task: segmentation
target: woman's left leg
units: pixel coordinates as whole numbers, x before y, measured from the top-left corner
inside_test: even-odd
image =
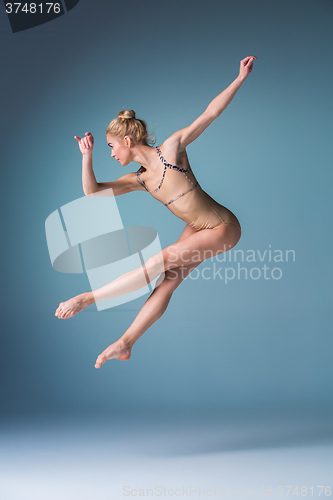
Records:
[[[184,266],[201,262],[208,258],[227,251],[236,245],[240,238],[241,230],[234,224],[226,223],[212,229],[206,229],[198,231],[166,248],[150,259],[143,266],[123,275],[101,288],[95,291],[80,295],[60,304],[55,314],[60,318],[67,318],[73,316],[87,306],[95,302],[127,293],[138,289],[150,282],[165,271]]]
[[[167,308],[173,293],[179,285],[185,278],[199,263],[173,269],[165,272],[163,281],[156,287],[143,306],[133,322],[122,337],[105,349],[98,357],[96,361],[95,367],[99,368],[107,361],[114,358],[121,360],[128,360],[131,355],[131,350],[134,344],[148,329],[156,321],[163,315]]]
[[[98,357],[96,361],[95,367],[99,368],[107,361],[115,358],[119,360],[128,360],[131,355],[131,350],[135,342],[146,332],[148,328],[162,316],[167,308],[173,293],[186,276],[197,266],[191,265],[165,272],[157,281],[154,289],[152,293],[146,301],[131,325],[122,336],[115,342],[106,348]],[[180,241],[196,231],[188,225],[186,225],[178,241]]]

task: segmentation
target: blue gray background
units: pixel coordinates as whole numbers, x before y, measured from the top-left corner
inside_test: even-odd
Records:
[[[178,415],[184,412],[241,412],[271,408],[279,413],[285,408],[332,410],[332,250],[331,215],[332,157],[331,151],[332,81],[332,3],[328,1],[189,1],[185,0],[106,2],[81,0],[74,10],[49,24],[13,35],[3,8],[0,13],[1,69],[2,259],[1,408],[2,416],[87,414],[112,415],[121,410],[133,414],[158,411]],[[130,362],[110,361],[98,371],[93,367],[97,355],[124,333],[140,309],[146,297],[100,313],[93,306],[70,320],[58,320],[53,314],[60,302],[89,289],[87,276],[56,273],[52,268],[46,245],[44,223],[51,212],[83,195],[81,180],[81,156],[73,136],[91,131],[95,137],[94,166],[98,181],[113,180],[139,166],[121,167],[111,156],[105,140],[105,128],[122,108],[135,110],[148,123],[159,144],[173,132],[190,124],[238,74],[240,60],[248,55],[258,56],[254,69],[228,108],[188,149],[191,165],[200,183],[211,196],[235,212],[242,225],[243,234],[237,248],[246,250],[295,250],[296,262],[280,263],[282,279],[236,279],[226,284],[223,280],[187,279],[176,291],[165,315],[135,344]],[[185,225],[144,191],[120,196],[117,201],[124,225],[145,225],[157,228],[163,248],[176,241]]]

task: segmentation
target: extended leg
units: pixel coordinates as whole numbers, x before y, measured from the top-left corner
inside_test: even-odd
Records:
[[[236,225],[230,224],[224,224],[213,229],[206,229],[199,231],[193,233],[181,240],[180,239],[173,245],[169,246],[147,261],[144,266],[127,273],[121,276],[110,283],[93,292],[80,295],[60,304],[55,314],[60,318],[67,318],[73,316],[91,303],[124,294],[138,289],[146,285],[147,281],[151,281],[165,271],[191,264],[197,264],[207,258],[226,251],[235,246],[240,237],[240,230]]]

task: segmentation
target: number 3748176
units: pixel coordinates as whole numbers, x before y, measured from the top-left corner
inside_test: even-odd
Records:
[[[43,2],[38,4],[28,2],[30,3],[6,3],[6,13],[9,14],[28,13],[26,14],[43,13],[47,13],[45,14],[53,13],[57,14],[61,12],[61,7],[60,3],[53,3]]]

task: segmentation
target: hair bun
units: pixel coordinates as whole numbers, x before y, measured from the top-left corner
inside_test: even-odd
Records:
[[[114,136],[123,139],[126,135],[132,138],[134,142],[138,144],[146,145],[155,144],[155,139],[151,138],[149,133],[147,129],[147,125],[145,121],[140,119],[136,117],[134,110],[124,110],[124,108],[118,113],[118,117],[113,120],[112,121],[107,128],[106,133],[108,135]]]
[[[118,113],[118,118],[127,119],[134,119],[136,118],[134,110],[122,110],[122,111]]]

